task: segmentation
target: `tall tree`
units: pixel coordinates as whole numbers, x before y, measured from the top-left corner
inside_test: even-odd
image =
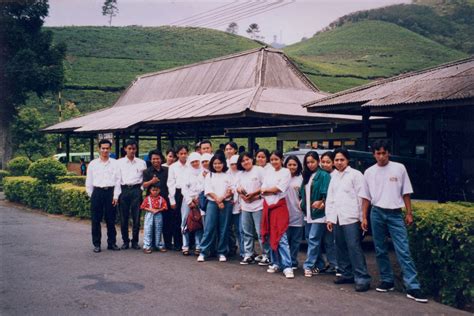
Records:
[[[5,167],[6,163],[12,156],[11,135],[11,123],[17,111],[17,107],[25,103],[29,93],[34,92],[40,97],[47,91],[57,92],[63,87],[64,75],[63,61],[65,56],[66,48],[64,44],[52,44],[52,32],[42,30],[44,19],[48,14],[49,5],[47,0],[18,0],[14,1],[4,1],[0,3],[0,167]]]
[[[260,31],[259,25],[256,23],[251,23],[246,31],[252,39],[253,39],[257,40],[261,38],[259,35]]]
[[[111,26],[112,20],[112,18],[116,16],[119,11],[117,4],[117,0],[105,0],[105,1],[102,8],[102,12],[103,16],[108,16],[109,18],[109,26]]]
[[[233,34],[237,34],[238,32],[238,24],[235,22],[231,22],[228,26],[226,30],[226,32]]]

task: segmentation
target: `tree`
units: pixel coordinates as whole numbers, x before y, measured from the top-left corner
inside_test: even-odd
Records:
[[[102,8],[102,12],[103,16],[109,16],[109,26],[111,26],[112,20],[112,18],[116,16],[119,11],[118,7],[117,6],[117,0],[105,0],[104,4]]]
[[[12,138],[15,151],[20,154],[27,156],[30,160],[47,156],[51,154],[52,147],[50,138],[40,130],[45,127],[45,122],[40,112],[34,108],[22,108],[15,117],[12,126]]]
[[[47,0],[20,0],[0,3],[0,119],[0,167],[5,167],[6,163],[12,156],[11,135],[10,127],[19,106],[25,103],[30,93],[35,92],[40,98],[46,91],[59,92],[63,86],[64,76],[63,60],[65,56],[66,48],[65,44],[53,44],[52,32],[42,30],[44,19],[48,14],[49,6]]]
[[[233,34],[237,34],[238,32],[238,24],[235,22],[231,22],[228,26],[226,30],[226,32]]]
[[[251,23],[246,31],[252,39],[257,40],[261,38],[259,35],[260,31],[259,27],[257,23]]]

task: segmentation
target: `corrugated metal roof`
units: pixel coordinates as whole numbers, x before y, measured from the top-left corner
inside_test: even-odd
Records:
[[[456,100],[470,98],[474,98],[474,57],[469,58],[417,72],[414,72],[383,80],[378,81],[362,86],[337,93],[321,99],[316,99],[303,105],[311,111],[328,111],[346,108],[351,104],[357,109],[361,107],[388,107],[396,105],[412,105],[415,109],[418,103],[422,103],[449,100]]]
[[[332,115],[309,113],[301,106],[306,102],[327,96],[327,94],[321,92],[311,83],[281,51],[267,48],[261,48],[245,52],[186,66],[140,76],[131,84],[112,107],[48,127],[44,131],[55,132],[73,131],[81,133],[122,130],[141,124],[156,124],[185,121],[191,119],[209,120],[216,117],[240,117],[250,115],[257,115],[269,117],[281,116],[312,120],[319,118],[325,120],[333,117],[342,120],[359,120],[357,116]]]

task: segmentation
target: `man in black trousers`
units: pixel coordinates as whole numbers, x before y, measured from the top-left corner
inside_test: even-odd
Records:
[[[92,238],[95,253],[101,252],[101,222],[104,217],[107,225],[107,249],[115,251],[119,249],[116,244],[116,231],[115,227],[116,213],[116,207],[118,204],[118,199],[121,192],[120,179],[120,173],[117,161],[110,157],[110,153],[112,144],[109,140],[104,139],[99,142],[99,158],[92,160],[88,167],[86,181],[86,190],[91,200]]]

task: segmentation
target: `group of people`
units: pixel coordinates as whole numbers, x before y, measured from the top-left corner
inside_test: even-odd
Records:
[[[87,170],[86,189],[91,198],[92,240],[95,252],[101,252],[101,220],[104,216],[107,226],[107,250],[125,250],[129,248],[142,249],[148,255],[154,250],[161,252],[171,250],[182,251],[182,255],[196,254],[198,262],[204,262],[215,256],[222,263],[239,253],[242,265],[256,264],[266,266],[269,273],[282,272],[287,279],[294,279],[294,270],[299,268],[298,253],[304,237],[308,246],[303,268],[305,277],[326,273],[336,274],[335,284],[355,284],[355,291],[363,292],[369,290],[371,281],[361,244],[361,237],[369,228],[369,217],[381,281],[375,289],[379,292],[394,291],[394,277],[389,259],[386,238],[389,232],[402,271],[408,297],[419,302],[428,302],[420,290],[416,269],[410,254],[405,223],[409,225],[413,222],[410,194],[414,192],[404,165],[389,160],[389,145],[384,141],[376,141],[372,147],[376,163],[363,173],[349,166],[350,152],[342,147],[320,155],[315,151],[307,152],[302,162],[295,156],[284,157],[282,151],[260,149],[253,154],[245,151],[240,153],[237,144],[231,141],[225,144],[224,149],[213,152],[211,141],[202,141],[192,154],[185,145],[166,151],[166,159],[159,150],[149,152],[150,166],[136,156],[137,145],[134,140],[127,141],[124,147],[126,156],[117,160],[110,158],[111,142],[102,139],[99,143],[99,157],[90,163]],[[117,247],[115,224],[117,207],[120,213],[122,240],[121,248]],[[140,212],[145,211],[143,248],[139,246]],[[129,224],[130,216],[133,224],[131,241],[129,237]],[[403,219],[402,207],[406,207],[406,215]],[[257,237],[259,246],[257,250],[255,243]]]

